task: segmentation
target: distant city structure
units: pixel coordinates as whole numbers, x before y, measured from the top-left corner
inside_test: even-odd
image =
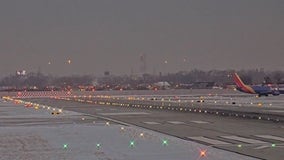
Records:
[[[110,71],[105,71],[104,74],[104,76],[109,76],[110,75]]]
[[[129,75],[111,75],[110,71],[105,71],[101,77],[97,77],[89,75],[65,76],[58,77],[41,73],[40,70],[36,73],[29,73],[25,70],[19,70],[14,74],[5,77],[0,80],[0,87],[6,91],[31,90],[87,90],[91,91],[102,90],[150,90],[173,89],[208,89],[215,88],[213,89],[235,88],[235,84],[231,75],[236,72],[235,70],[218,70],[204,71],[195,69],[190,71],[182,71],[175,73],[161,74],[150,74],[146,73],[133,75],[132,73]],[[245,70],[237,71],[246,85],[263,85],[278,86],[278,88],[283,90],[284,82],[284,71],[268,71],[264,72],[263,68],[260,70]],[[140,60],[144,63],[141,67],[145,69],[145,58],[143,55]]]
[[[139,58],[140,66],[140,70],[141,74],[145,74],[147,70],[145,69],[147,69],[146,62],[146,53],[145,55],[144,53],[140,55],[140,60]]]
[[[18,70],[17,72],[16,70],[16,75],[19,76],[25,76],[27,74],[26,70]]]

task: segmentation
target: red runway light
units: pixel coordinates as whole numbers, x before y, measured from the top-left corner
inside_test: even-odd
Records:
[[[200,157],[206,157],[206,150],[200,150]]]

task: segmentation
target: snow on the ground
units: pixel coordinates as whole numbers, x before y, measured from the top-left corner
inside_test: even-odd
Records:
[[[1,122],[0,131],[0,160],[65,160],[153,160],[216,160],[253,160],[255,159],[234,153],[225,151],[188,141],[141,128],[133,126],[126,126],[117,124],[113,122],[104,122],[105,125],[94,123],[87,123],[36,125],[28,125],[30,126],[11,124],[8,126],[1,126],[6,122]],[[61,116],[73,118],[81,114],[74,112],[69,112],[63,111],[62,115],[51,115],[47,109],[39,108],[41,109],[27,108],[19,104],[13,104],[6,102],[0,102],[0,120],[7,118],[34,118],[36,122],[41,117],[53,119]],[[205,156],[200,156],[200,151],[207,151]],[[17,121],[15,123],[21,123]]]

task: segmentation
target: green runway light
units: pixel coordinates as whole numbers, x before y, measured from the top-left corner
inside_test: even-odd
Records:
[[[240,144],[239,143],[238,148],[241,148],[243,146]]]
[[[97,149],[101,148],[101,144],[99,143],[97,143],[96,146]]]
[[[63,144],[63,149],[67,149],[68,148],[68,144]]]
[[[133,141],[130,141],[129,146],[131,147],[135,147],[135,141],[131,140]]]
[[[168,146],[168,140],[164,139],[162,141],[162,145],[164,146]]]
[[[275,147],[276,147],[276,144],[273,144],[270,146]]]

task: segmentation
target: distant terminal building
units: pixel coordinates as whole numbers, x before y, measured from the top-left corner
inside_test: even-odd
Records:
[[[215,82],[194,82],[191,87],[193,89],[212,89],[215,84]]]
[[[170,89],[171,85],[166,81],[163,81],[155,83],[153,85],[154,88],[159,89]]]

